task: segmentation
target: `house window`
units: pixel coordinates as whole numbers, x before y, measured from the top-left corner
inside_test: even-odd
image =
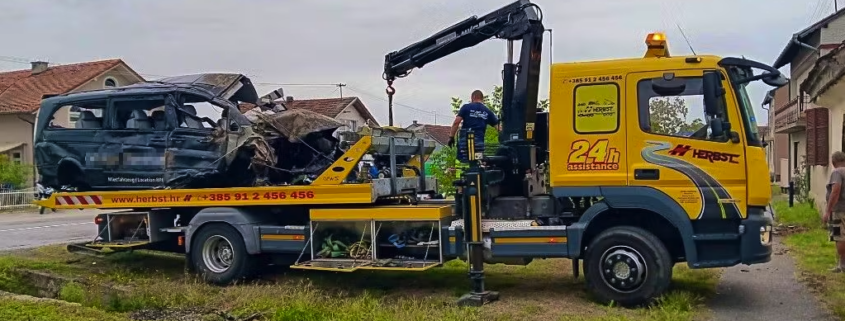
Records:
[[[799,142],[793,142],[793,169],[797,169],[798,167],[798,154]]]
[[[104,82],[104,87],[107,88],[113,88],[118,86],[117,82],[115,79],[111,78],[107,78]]]
[[[15,152],[13,153],[12,154],[12,159],[13,163],[17,164],[21,164],[22,162],[22,154],[19,152]]]

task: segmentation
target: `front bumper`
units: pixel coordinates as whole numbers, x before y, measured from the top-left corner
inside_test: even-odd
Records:
[[[741,236],[740,240],[741,248],[741,263],[747,265],[765,263],[771,261],[772,248],[773,214],[765,208],[748,208],[748,218],[742,221],[741,226]]]

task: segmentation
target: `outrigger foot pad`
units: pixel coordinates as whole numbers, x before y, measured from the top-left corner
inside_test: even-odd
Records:
[[[480,293],[472,292],[461,297],[458,301],[458,306],[466,306],[479,307],[484,305],[499,300],[499,293],[494,291],[485,291]]]

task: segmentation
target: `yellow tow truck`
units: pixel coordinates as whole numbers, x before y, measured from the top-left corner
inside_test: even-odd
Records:
[[[476,306],[496,300],[499,294],[484,287],[484,263],[528,264],[534,258],[571,258],[576,276],[583,268],[589,290],[598,300],[630,306],[650,302],[668,289],[675,263],[684,262],[693,269],[768,262],[771,255],[771,215],[764,210],[770,199],[763,146],[745,86],[758,79],[774,87],[785,85],[785,78],[774,68],[751,60],[704,55],[671,57],[663,33],[648,34],[644,58],[552,64],[550,79],[550,112],[537,112],[543,29],[541,8],[525,0],[519,0],[482,17],[470,17],[424,40],[386,55],[384,74],[391,102],[394,81],[433,61],[492,38],[508,40],[508,59],[503,69],[504,90],[500,144],[494,154],[477,151],[469,138],[470,167],[458,179],[455,201],[416,198],[436,182],[418,176],[430,151],[424,150],[408,164],[391,161],[391,176],[358,183],[342,183],[366,153],[427,144],[426,139],[377,129],[356,137],[352,146],[314,181],[307,185],[201,189],[55,193],[38,204],[50,208],[130,209],[97,217],[98,239],[80,246],[86,248],[143,248],[186,253],[188,265],[210,282],[223,284],[252,275],[258,265],[273,262],[300,269],[352,272],[358,270],[391,270],[424,271],[456,258],[469,260],[472,290],[458,302]],[[649,118],[651,101],[674,96],[698,97],[706,119],[692,133],[662,132]],[[513,41],[522,41],[518,63],[514,63]],[[74,98],[72,94],[48,99],[52,105]]]

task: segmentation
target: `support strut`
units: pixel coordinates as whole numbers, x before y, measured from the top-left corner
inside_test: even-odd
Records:
[[[469,170],[464,174],[463,191],[462,195],[463,203],[464,235],[468,250],[469,275],[472,285],[472,291],[459,299],[458,304],[464,306],[481,306],[499,299],[499,292],[489,291],[485,288],[484,275],[484,243],[482,237],[482,219],[484,190],[483,179],[484,170],[479,164],[474,146],[475,134],[470,131],[466,134],[467,148],[467,154],[470,165]]]

